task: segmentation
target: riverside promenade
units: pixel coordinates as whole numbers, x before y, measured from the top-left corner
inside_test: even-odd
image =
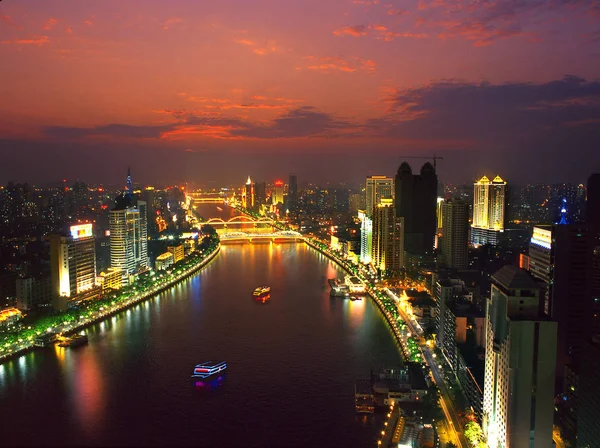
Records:
[[[149,299],[189,277],[204,267],[217,256],[221,247],[219,243],[214,250],[203,256],[201,260],[185,269],[173,277],[156,282],[152,287],[145,291],[134,293],[128,298],[118,302],[113,305],[103,309],[101,308],[99,312],[91,313],[86,317],[75,323],[66,323],[50,329],[44,333],[37,334],[40,336],[55,336],[59,334],[69,335],[77,332],[89,326],[101,321],[133,306],[141,302]],[[4,347],[5,353],[0,354],[0,364],[6,361],[23,355],[29,351],[37,348],[34,344],[35,337],[30,337],[32,338],[20,340],[17,346]]]

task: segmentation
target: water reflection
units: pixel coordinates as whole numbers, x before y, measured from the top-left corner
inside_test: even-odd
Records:
[[[214,392],[220,389],[224,386],[226,378],[226,374],[224,374],[212,379],[202,379],[204,380],[193,379],[192,382],[194,386],[198,391],[205,392]]]

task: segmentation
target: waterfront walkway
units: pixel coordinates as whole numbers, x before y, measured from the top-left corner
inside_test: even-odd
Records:
[[[41,336],[53,337],[59,334],[71,334],[79,331],[93,324],[101,321],[121,311],[150,298],[163,291],[171,287],[198,271],[211,261],[220,252],[220,244],[213,251],[207,254],[199,261],[171,278],[156,282],[153,287],[145,291],[134,293],[129,298],[99,311],[89,314],[78,322],[73,324],[66,322],[53,328],[49,328],[47,332],[37,334]],[[3,352],[0,356],[0,364],[9,359],[23,355],[32,349],[36,348],[34,344],[35,338],[31,338],[26,340],[21,339],[17,344],[7,345],[2,348]]]

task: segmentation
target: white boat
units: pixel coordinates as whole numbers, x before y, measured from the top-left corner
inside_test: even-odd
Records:
[[[225,361],[221,361],[215,362],[211,361],[207,361],[202,363],[195,366],[193,373],[192,378],[207,378],[218,373],[222,372],[227,369],[227,365]]]

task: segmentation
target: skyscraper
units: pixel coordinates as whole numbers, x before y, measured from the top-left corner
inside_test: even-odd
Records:
[[[147,243],[147,204],[143,201],[137,201],[129,187],[132,183],[130,171],[128,169],[127,190],[116,198],[114,207],[110,212],[109,217],[110,239],[111,267],[122,271],[124,285],[129,284],[129,276],[149,267]]]
[[[274,187],[271,195],[272,199],[272,204],[276,206],[276,205],[285,203],[284,202],[284,182],[281,180],[276,180],[274,183]]]
[[[247,181],[244,186],[243,195],[243,206],[248,209],[253,208],[255,204],[255,183],[251,179],[249,175]]]
[[[266,183],[264,182],[260,182],[255,184],[255,204],[259,206],[262,206],[266,204]]]
[[[424,256],[432,255],[437,229],[437,194],[438,180],[434,167],[429,163],[425,163],[421,169],[420,174],[413,175],[411,167],[407,162],[402,162],[395,177],[395,206],[397,217],[404,217],[405,235],[405,250],[412,260],[424,260]]]
[[[600,173],[594,173],[588,178],[587,187],[586,221],[588,225],[591,225],[600,229]]]
[[[550,303],[552,295],[551,287],[553,283],[554,267],[554,259],[552,251],[552,245],[553,235],[552,226],[542,225],[534,226],[533,231],[529,246],[529,264],[528,269],[533,277],[544,283],[545,287],[543,305],[543,313],[549,316],[551,315],[550,311],[551,307]]]
[[[295,210],[297,206],[298,202],[298,194],[297,177],[294,173],[289,175],[288,198],[288,208],[291,210]]]
[[[366,211],[360,210],[358,212],[358,216],[361,223],[361,231],[360,254],[360,261],[365,264],[371,263],[372,259],[373,230],[373,222],[371,217],[366,214]]]
[[[394,201],[391,199],[381,199],[379,203],[373,210],[372,233],[372,261],[375,267],[382,272],[389,271],[393,271],[397,272],[404,266],[403,233],[403,218],[396,217],[394,207]]]
[[[50,240],[51,279],[52,293],[52,303],[54,308],[60,310],[66,309],[69,301],[73,300],[75,296],[95,287],[96,277],[96,262],[95,243],[92,224],[70,226],[70,236],[56,235],[51,235]]]
[[[583,448],[600,448],[600,389],[600,335],[596,335],[585,344],[584,350],[586,361],[582,366],[579,388],[583,392],[579,396],[577,426],[577,446]]]
[[[394,194],[394,179],[389,177],[378,175],[373,176],[366,177],[366,207],[365,211],[368,216],[372,216],[374,207],[380,203],[381,199],[392,199]]]
[[[449,199],[441,203],[442,227],[443,234],[440,246],[441,265],[447,268],[464,269],[468,268],[468,217],[469,211],[467,202],[457,199]]]
[[[545,320],[540,314],[540,287],[526,271],[510,265],[502,268],[492,276],[492,290],[486,309],[486,343],[483,418],[483,427],[489,448],[523,448],[552,446],[553,412],[557,332],[557,323]]]
[[[499,242],[501,233],[504,232],[506,201],[506,183],[500,176],[496,176],[491,182],[487,176],[484,176],[474,184],[473,219],[471,231],[471,242],[474,244],[488,244],[495,245]]]

